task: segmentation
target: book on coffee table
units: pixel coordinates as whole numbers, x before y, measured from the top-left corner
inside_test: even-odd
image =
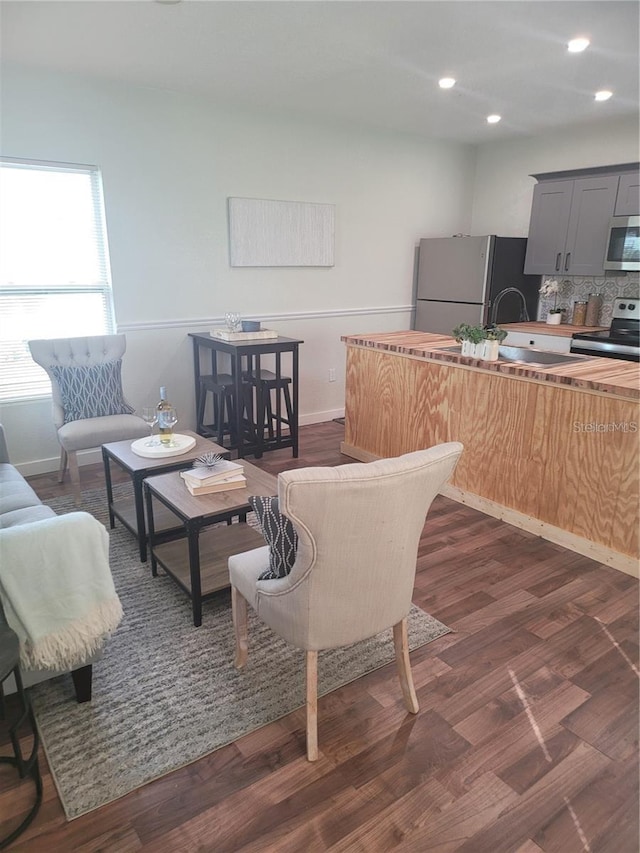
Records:
[[[188,482],[195,486],[216,483],[243,474],[244,468],[242,464],[224,459],[220,459],[212,466],[206,466],[202,465],[181,471],[181,476]]]
[[[190,481],[183,476],[184,472],[180,472],[187,488],[192,495],[205,495],[228,490],[245,488],[247,483],[246,477],[242,474],[223,480],[209,484],[197,485],[192,485]]]

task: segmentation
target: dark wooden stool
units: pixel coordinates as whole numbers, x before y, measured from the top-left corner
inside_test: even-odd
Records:
[[[34,819],[41,805],[43,789],[38,760],[39,736],[29,698],[23,686],[19,662],[19,643],[17,635],[7,624],[0,607],[0,720],[7,724],[10,740],[13,750],[13,756],[0,756],[0,762],[16,767],[21,779],[30,776],[34,782],[36,795],[34,804],[19,826],[4,838],[0,840],[0,849],[4,849],[22,834]],[[18,710],[11,708],[11,717],[15,717],[14,722],[9,721],[9,713],[3,690],[4,682],[13,674],[16,683]],[[26,758],[22,755],[19,730],[25,723],[29,724],[33,740],[30,757]]]
[[[235,447],[239,445],[241,437],[236,435],[235,407],[236,407],[234,378],[229,374],[200,376],[200,383],[199,404],[197,414],[197,432],[202,435],[215,438],[219,445],[224,446],[224,435],[230,435],[230,447]],[[248,436],[250,443],[255,444],[256,436],[252,412],[252,398],[249,387],[243,383],[243,399],[240,403],[243,407],[242,425]],[[213,395],[213,422],[209,426],[204,423],[205,412],[208,392]]]
[[[282,440],[282,425],[289,427],[293,422],[293,415],[290,391],[291,378],[286,376],[279,376],[268,369],[261,369],[258,375],[255,371],[243,373],[243,379],[257,390],[256,398],[261,401],[260,407],[262,411],[256,411],[256,428],[261,431],[263,442],[265,429],[267,433],[267,441],[279,446]],[[282,411],[282,402],[286,412],[286,418]]]

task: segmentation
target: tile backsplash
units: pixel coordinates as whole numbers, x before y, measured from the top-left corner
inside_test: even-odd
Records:
[[[560,285],[557,301],[557,307],[567,309],[563,315],[563,323],[571,323],[573,312],[573,302],[578,301],[588,301],[589,294],[596,293],[601,295],[603,300],[599,323],[600,326],[609,326],[611,322],[613,302],[616,297],[622,297],[640,299],[640,273],[632,272],[624,275],[611,275],[607,277],[572,277],[558,278]],[[554,296],[548,297],[541,296],[538,311],[538,320],[546,320],[549,309],[554,307]],[[549,277],[543,276],[542,281]]]

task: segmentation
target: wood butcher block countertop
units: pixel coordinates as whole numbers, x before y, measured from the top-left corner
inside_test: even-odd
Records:
[[[516,323],[500,324],[500,327],[507,331],[528,333],[531,334],[545,334],[563,337],[571,337],[576,334],[581,333],[591,333],[605,330],[609,327],[593,327],[564,324],[555,325],[542,322],[530,321],[532,322],[520,322]]]
[[[548,382],[585,391],[605,393],[628,399],[640,399],[640,368],[638,364],[622,360],[587,356],[579,361],[542,368],[499,360],[494,362],[481,360],[456,353],[443,351],[444,347],[455,345],[456,341],[450,336],[414,331],[399,331],[393,332],[343,336],[341,340],[348,345],[372,348],[414,358],[443,362],[495,372],[517,378]],[[543,324],[512,324],[519,327],[532,325],[557,329]]]

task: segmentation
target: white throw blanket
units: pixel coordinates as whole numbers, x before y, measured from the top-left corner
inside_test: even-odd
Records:
[[[0,595],[8,624],[19,636],[22,666],[26,669],[45,669],[68,670],[83,665],[100,647],[121,621],[123,613],[120,601],[116,593],[109,565],[109,537],[105,527],[85,511],[71,513],[0,530]]]

